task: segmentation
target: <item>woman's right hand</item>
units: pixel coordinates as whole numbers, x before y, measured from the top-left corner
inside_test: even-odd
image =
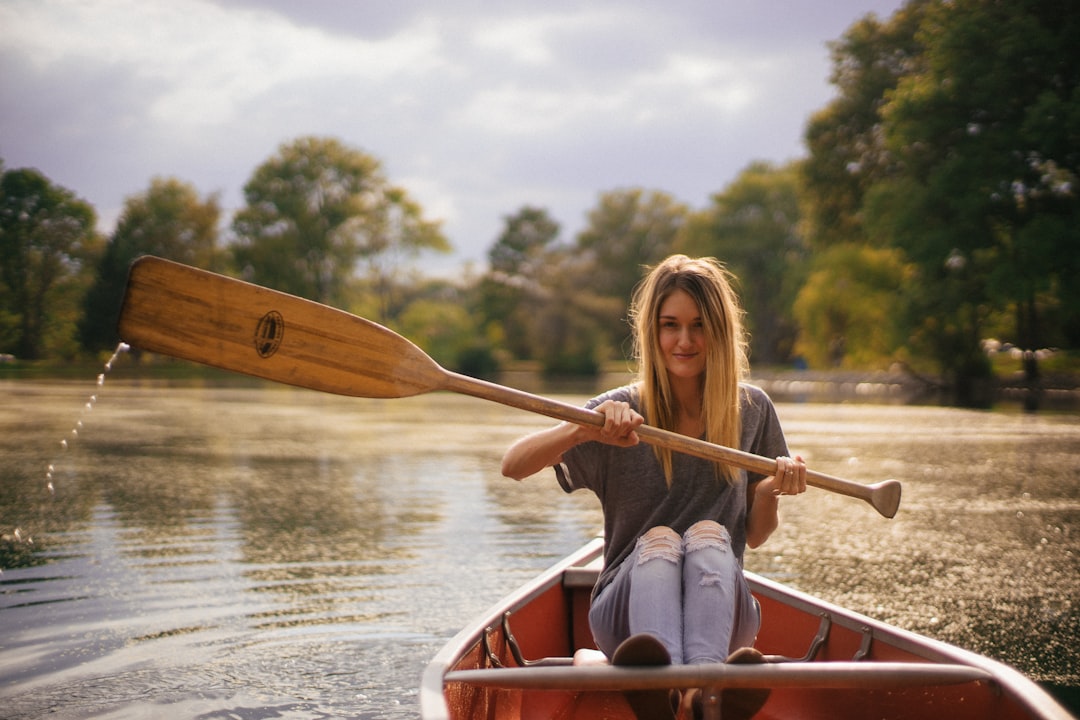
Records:
[[[637,412],[626,402],[606,400],[594,409],[605,416],[604,426],[596,428],[594,439],[601,442],[622,447],[634,446],[640,442],[636,429],[644,423],[644,417]]]

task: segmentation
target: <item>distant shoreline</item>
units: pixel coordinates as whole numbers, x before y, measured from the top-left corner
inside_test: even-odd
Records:
[[[944,385],[936,378],[921,376],[904,370],[874,371],[775,369],[752,369],[750,382],[762,388],[777,402],[850,403],[854,402],[905,405],[947,405]],[[590,397],[604,390],[632,382],[635,376],[628,370],[620,370],[614,365],[594,376],[548,376],[532,364],[522,364],[499,372],[491,379],[505,386],[537,394],[566,394]],[[258,385],[265,381],[192,363],[156,358],[153,362],[137,364],[124,360],[110,371],[110,379],[183,385],[191,383],[217,386]],[[61,364],[0,364],[0,381],[92,382],[102,370],[101,365],[88,362]],[[1039,410],[1069,412],[1080,411],[1080,377],[1067,374],[1046,374],[1036,386]],[[1022,406],[1033,391],[1019,372],[1007,377],[997,377],[989,391],[994,407]]]

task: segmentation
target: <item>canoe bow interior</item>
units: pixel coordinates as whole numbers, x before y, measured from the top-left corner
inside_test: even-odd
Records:
[[[571,666],[574,651],[594,647],[587,621],[590,592],[601,566],[603,543],[597,538],[489,610],[474,623],[460,632],[440,651],[425,670],[420,692],[421,716],[426,720],[577,718],[635,718],[622,693],[628,689],[700,687],[722,692],[727,688],[771,687],[768,701],[755,717],[761,720],[854,718],[902,720],[947,717],[951,720],[1022,719],[1070,720],[1071,716],[1032,681],[1010,667],[984,657],[868,618],[749,573],[750,584],[762,607],[762,628],[755,646],[774,660],[765,666],[707,666],[648,669]]]

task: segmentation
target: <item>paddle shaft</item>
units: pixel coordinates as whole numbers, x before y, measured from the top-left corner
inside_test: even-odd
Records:
[[[396,398],[443,390],[467,395],[578,424],[600,426],[605,422],[600,413],[445,370],[411,342],[385,327],[348,313],[311,301],[156,257],[144,256],[132,264],[119,322],[120,338],[134,347],[295,386],[355,397]],[[644,442],[765,475],[776,473],[777,461],[645,425],[636,430]],[[886,517],[894,517],[900,502],[900,484],[894,480],[866,485],[807,470],[808,485],[866,501]]]
[[[442,389],[476,397],[581,425],[603,426],[605,419],[601,413],[455,373],[446,370],[446,380]],[[643,424],[635,431],[644,442],[708,460],[727,464],[764,475],[773,475],[777,470],[777,461],[750,453]],[[885,517],[894,517],[898,509],[900,497],[900,484],[892,479],[868,486],[808,469],[806,475],[808,485],[868,502]]]

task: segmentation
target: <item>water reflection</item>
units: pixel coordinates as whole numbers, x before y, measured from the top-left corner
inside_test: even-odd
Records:
[[[0,530],[10,537],[0,545],[0,700],[10,718],[157,715],[201,717],[414,717],[416,683],[425,661],[470,617],[587,539],[601,526],[596,502],[585,493],[565,496],[549,476],[518,484],[498,477],[498,459],[509,441],[550,421],[476,400],[444,395],[389,401],[360,401],[283,388],[172,387],[110,381],[70,450],[57,450],[86,394],[85,386],[5,382],[0,417],[5,464],[0,482]],[[747,567],[880,619],[1003,659],[1040,678],[1078,686],[1077,529],[1080,518],[1080,434],[1074,417],[1028,416],[895,406],[780,405],[791,444],[820,471],[867,482],[896,477],[904,482],[904,500],[896,520],[884,520],[861,502],[817,491],[784,502],[784,524],[768,545],[747,555]],[[48,491],[45,470],[52,463],[54,492]]]

